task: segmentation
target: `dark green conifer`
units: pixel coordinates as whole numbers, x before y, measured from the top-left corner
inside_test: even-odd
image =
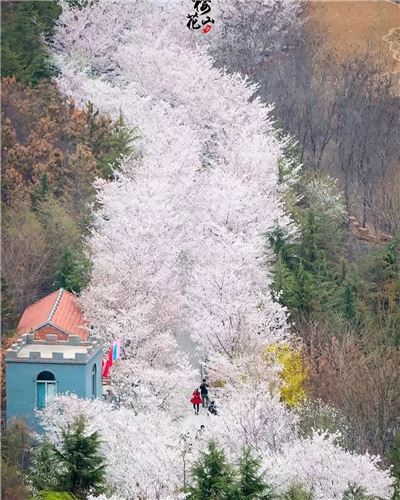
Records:
[[[66,249],[62,257],[54,285],[54,289],[63,288],[68,291],[79,294],[87,285],[89,283],[90,277],[91,262],[86,256],[83,247],[80,246],[75,249]]]
[[[14,76],[19,82],[36,84],[42,79],[48,79],[56,73],[48,52],[41,39],[42,35],[48,40],[52,35],[55,22],[61,10],[56,1],[44,1],[11,1],[1,2],[2,19],[1,42],[2,61],[1,76]]]
[[[58,474],[58,483],[60,491],[67,491],[82,499],[87,498],[88,494],[98,495],[105,491],[105,471],[106,463],[100,451],[100,437],[97,431],[87,436],[86,423],[83,416],[79,416],[70,429],[62,431],[62,443],[60,449],[55,447],[55,454],[60,466]]]
[[[392,468],[392,474],[394,478],[394,498],[400,498],[400,432],[397,432],[393,443],[387,454],[387,456],[391,464]]]
[[[244,449],[239,461],[239,477],[233,491],[232,500],[271,500],[275,498],[273,494],[272,489],[265,481],[262,474],[260,472],[261,460],[251,454],[250,448],[248,447]]]
[[[283,494],[282,497],[279,497],[279,500],[313,500],[314,496],[312,492],[313,491],[308,489],[303,486],[304,485],[299,484],[295,484],[290,487],[288,491]]]
[[[187,498],[191,500],[220,500],[232,498],[234,483],[234,475],[232,467],[228,462],[223,450],[217,448],[215,442],[211,441],[208,445],[207,451],[203,453],[199,459],[194,465],[192,469],[193,483],[187,490],[188,496]]]
[[[355,321],[358,315],[357,306],[357,298],[355,293],[353,284],[346,280],[343,286],[343,312],[346,319],[350,321]]]
[[[359,486],[355,484],[350,484],[347,489],[344,493],[342,500],[373,500],[373,496],[367,495],[364,488]]]
[[[35,450],[32,467],[30,473],[30,480],[37,491],[50,491],[58,489],[58,481],[57,472],[59,464],[55,451],[54,446],[48,439],[44,439]]]

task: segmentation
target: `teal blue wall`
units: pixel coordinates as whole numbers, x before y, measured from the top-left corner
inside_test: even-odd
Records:
[[[6,370],[7,412],[7,422],[14,417],[23,418],[33,430],[40,432],[41,428],[35,415],[36,403],[36,383],[37,375],[43,371],[48,371],[54,374],[57,384],[57,394],[69,393],[73,393],[82,398],[92,398],[92,386],[91,375],[93,366],[96,362],[97,368],[97,386],[96,388],[97,398],[102,398],[102,387],[101,368],[102,352],[101,350],[86,364],[39,362],[17,362],[7,361]]]

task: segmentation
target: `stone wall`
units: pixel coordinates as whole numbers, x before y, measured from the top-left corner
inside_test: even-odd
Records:
[[[385,244],[393,240],[393,236],[383,233],[379,232],[377,233],[368,228],[363,228],[358,222],[355,217],[351,216],[348,219],[349,227],[350,231],[357,239],[376,243],[381,244]]]

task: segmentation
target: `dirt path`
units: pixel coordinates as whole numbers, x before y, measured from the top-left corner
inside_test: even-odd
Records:
[[[175,332],[175,336],[179,349],[183,351],[187,355],[189,360],[194,368],[198,370],[201,375],[201,361],[202,361],[200,352],[197,350],[197,346],[190,336],[188,332],[183,331]]]

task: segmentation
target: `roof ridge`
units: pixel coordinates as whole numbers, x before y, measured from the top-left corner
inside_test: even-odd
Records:
[[[56,291],[54,291],[49,294],[44,296],[32,303],[25,307],[24,312],[31,308],[35,306],[49,297],[52,293],[56,293]],[[58,289],[57,294],[59,291]]]
[[[56,299],[51,310],[47,319],[47,321],[51,321],[56,311],[61,299],[64,289],[62,288],[61,287],[58,291]]]

